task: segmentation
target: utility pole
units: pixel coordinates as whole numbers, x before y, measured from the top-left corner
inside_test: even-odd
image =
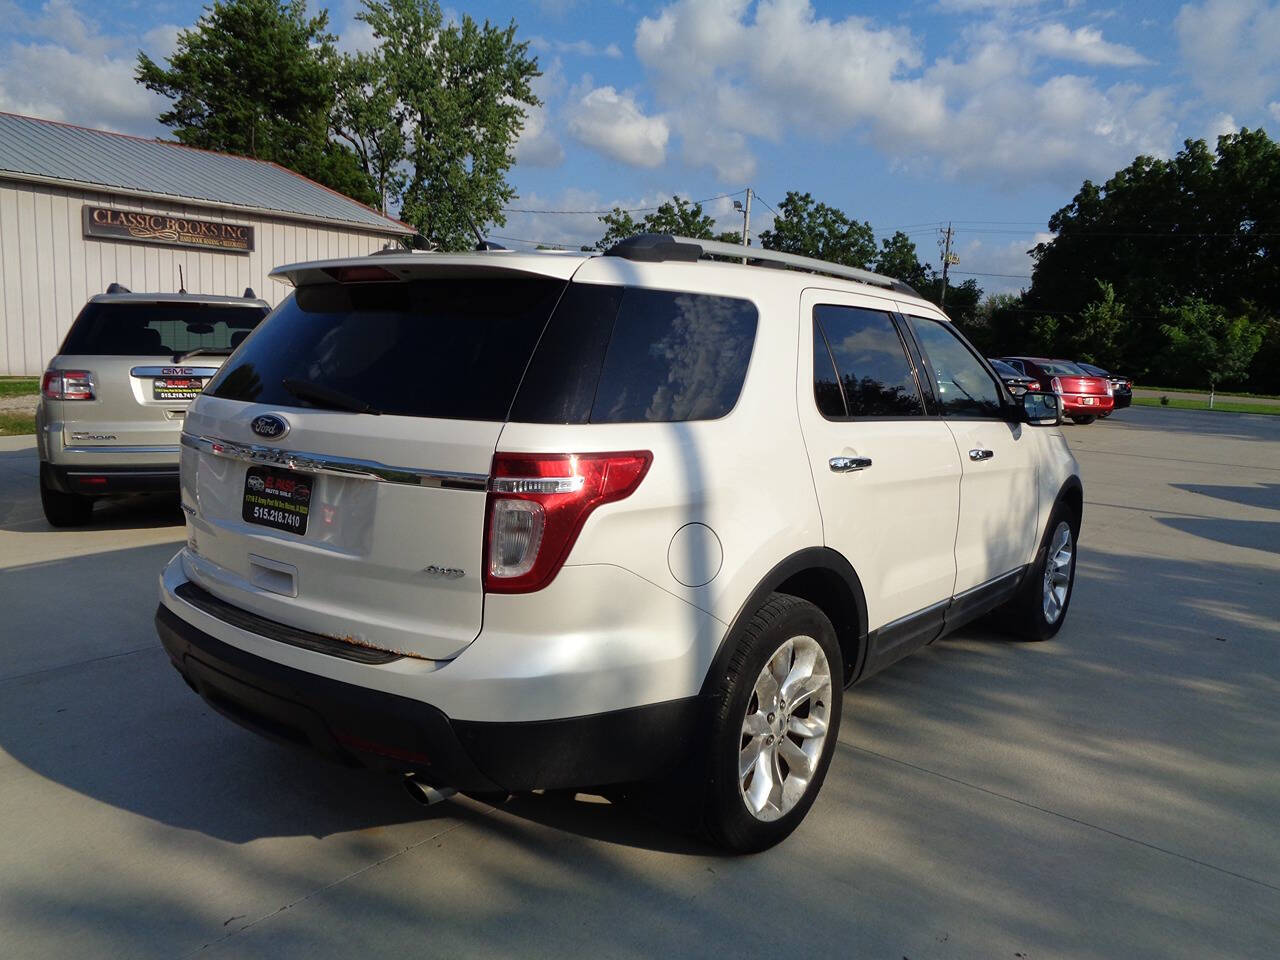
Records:
[[[951,252],[951,247],[954,234],[951,223],[949,222],[939,241],[939,245],[942,250],[942,287],[940,297],[939,307],[945,310],[945,300],[948,284],[948,276],[949,266],[960,261]]]
[[[734,210],[742,210],[744,217],[744,221],[742,233],[742,244],[744,247],[748,246],[749,240],[749,226],[752,192],[751,188],[747,186],[746,190],[745,205],[740,201],[733,201]],[[744,255],[742,261],[743,265],[747,263],[747,259]]]

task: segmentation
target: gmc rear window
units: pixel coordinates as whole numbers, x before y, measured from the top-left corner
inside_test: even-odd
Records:
[[[299,380],[386,414],[456,419],[566,424],[681,421],[719,418],[731,411],[740,394],[755,338],[757,312],[750,300],[603,285],[569,284],[555,279],[488,277],[302,286],[205,390],[216,397],[291,407],[314,405],[296,395]]]
[[[144,303],[124,302],[89,302],[77,317],[60,350],[63,355],[179,356],[194,350],[226,351],[237,347],[267,314],[266,308],[258,305],[230,305],[172,302]]]

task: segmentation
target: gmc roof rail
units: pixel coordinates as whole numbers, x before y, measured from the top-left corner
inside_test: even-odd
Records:
[[[603,254],[643,262],[695,262],[706,257],[721,257],[741,261],[745,257],[748,265],[792,269],[850,280],[891,290],[912,296],[919,296],[916,290],[902,281],[859,268],[832,263],[814,258],[725,242],[706,240],[663,234],[640,234],[620,241]]]

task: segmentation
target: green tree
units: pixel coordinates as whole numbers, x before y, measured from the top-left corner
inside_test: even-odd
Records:
[[[678,196],[673,196],[671,201],[660,204],[656,210],[648,213],[638,222],[626,211],[618,207],[598,218],[606,228],[605,235],[596,243],[596,249],[604,251],[619,241],[635,235],[645,233],[668,234],[706,240],[717,239],[713,229],[715,221],[713,217],[704,213],[701,203],[692,203]]]
[[[760,232],[760,244],[767,249],[817,258],[831,262],[864,268],[876,259],[877,252],[873,229],[869,223],[850,220],[841,210],[813,200],[811,194],[789,191],[779,207],[772,229]]]
[[[331,119],[332,134],[349,146],[369,180],[385,214],[391,200],[398,199],[407,179],[402,165],[405,158],[405,137],[398,120],[398,104],[384,61],[379,53],[361,53],[354,56],[342,56],[334,73],[335,99]]]
[[[505,176],[514,162],[514,147],[525,120],[524,107],[541,105],[530,84],[540,74],[535,57],[529,57],[527,42],[517,42],[515,21],[502,28],[463,15],[459,23],[447,24],[436,0],[364,0],[365,8],[356,16],[370,26],[378,43],[377,62],[383,72],[389,96],[395,96],[397,126],[406,132],[405,154],[408,170],[401,200],[401,217],[419,230],[430,244],[446,250],[466,249],[474,244],[474,231],[490,224],[505,224],[502,208],[515,194]]]
[[[1219,138],[1213,149],[1204,140],[1191,140],[1170,160],[1141,156],[1100,185],[1086,180],[1072,201],[1048,220],[1055,238],[1034,248],[1033,283],[1025,301],[1030,316],[1051,312],[1076,322],[1096,296],[1096,281],[1110,284],[1125,309],[1112,364],[1139,375],[1155,358],[1162,363],[1168,305],[1199,299],[1232,317],[1256,313],[1268,340],[1249,372],[1232,375],[1256,387],[1280,389],[1280,369],[1273,361],[1280,353],[1280,326],[1265,321],[1280,311],[1280,147],[1261,130],[1245,129]],[[1171,370],[1156,368],[1160,378],[1181,376]],[[1064,337],[1071,323],[1063,323]]]
[[[1098,296],[1081,310],[1078,321],[1067,326],[1066,336],[1059,339],[1056,352],[1078,360],[1099,365],[1105,368],[1119,367],[1118,345],[1127,321],[1125,305],[1118,300],[1113,284],[1105,281],[1095,281]]]
[[[917,288],[925,283],[927,276],[927,267],[919,261],[916,245],[903,231],[897,231],[890,237],[881,240],[881,249],[875,264],[875,272],[897,279]]]
[[[139,83],[173,101],[157,118],[184,144],[273,161],[365,202],[375,200],[373,187],[351,152],[329,139],[329,121],[334,101],[335,37],[328,32],[327,12],[308,17],[305,0],[214,0],[191,30],[181,30],[166,69],[140,51],[135,76]]]
[[[1261,343],[1263,330],[1248,314],[1228,316],[1221,308],[1198,297],[1194,297],[1163,310],[1160,330],[1167,339],[1166,356],[1170,371],[1190,383],[1207,383],[1210,388],[1210,406],[1217,385],[1243,376]]]

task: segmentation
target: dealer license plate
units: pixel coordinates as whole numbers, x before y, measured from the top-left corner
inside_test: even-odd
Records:
[[[188,401],[194,399],[203,390],[204,380],[198,377],[158,377],[153,380],[153,399],[161,401]]]
[[[245,522],[257,524],[300,535],[306,533],[313,482],[312,476],[278,468],[254,466],[247,469],[243,498],[242,517]]]
[[[1095,398],[1088,397],[1083,398],[1083,403],[1087,405],[1094,405],[1096,402]]]

